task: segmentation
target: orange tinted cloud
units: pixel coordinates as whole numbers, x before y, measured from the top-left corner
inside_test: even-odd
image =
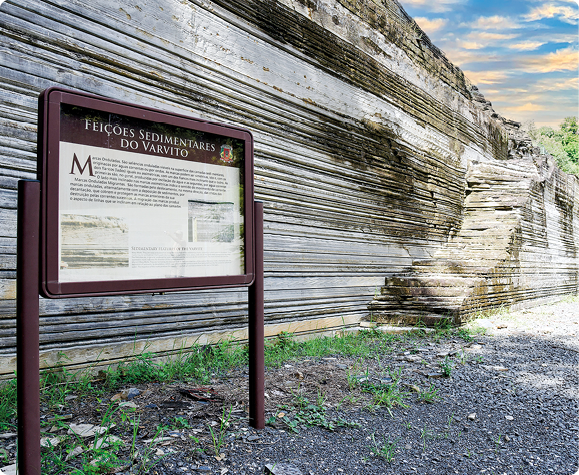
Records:
[[[475,50],[494,45],[499,42],[503,42],[520,36],[517,34],[491,33],[484,31],[476,31],[466,35],[465,40],[458,43],[460,47],[470,50]]]
[[[431,34],[434,32],[439,30],[444,27],[447,23],[447,19],[437,18],[432,20],[422,17],[415,17],[414,19],[418,24],[422,30],[424,30],[427,34]]]
[[[528,58],[521,61],[522,64],[531,72],[536,72],[545,73],[557,71],[576,70],[579,68],[579,51],[571,47],[567,47],[545,55]]]
[[[467,37],[472,40],[500,41],[507,40],[515,38],[520,35],[516,34],[493,33],[483,32],[476,32],[470,33]]]
[[[545,106],[529,102],[525,104],[518,106],[503,106],[502,109],[512,112],[525,112],[545,110],[546,108]]]
[[[469,80],[475,85],[482,84],[487,84],[487,85],[499,83],[508,77],[506,73],[502,71],[466,71],[465,69],[464,73]]]

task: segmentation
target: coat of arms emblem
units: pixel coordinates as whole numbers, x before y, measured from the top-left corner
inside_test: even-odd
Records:
[[[222,161],[230,163],[234,161],[233,160],[232,146],[228,145],[222,145],[221,147],[220,158]]]

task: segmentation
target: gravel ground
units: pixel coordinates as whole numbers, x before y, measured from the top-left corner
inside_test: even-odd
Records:
[[[475,321],[474,325],[487,329],[471,343],[456,337],[439,339],[428,336],[411,340],[367,365],[353,359],[337,357],[295,362],[266,374],[266,417],[271,424],[258,432],[247,425],[247,370],[237,370],[211,386],[218,396],[206,392],[208,401],[194,402],[179,392],[183,385],[143,385],[133,402],[141,416],[137,446],[158,462],[145,473],[162,475],[206,473],[238,475],[264,473],[279,475],[342,474],[577,474],[579,467],[578,371],[579,335],[579,303],[560,303]],[[389,387],[399,378],[395,388],[407,393],[406,407],[396,405],[390,408],[373,404],[374,393],[363,388]],[[72,422],[91,422],[90,403],[75,400]],[[181,417],[182,426],[169,430],[158,444],[150,441],[157,425],[166,423]],[[209,425],[218,436],[223,408],[231,412],[221,445],[216,452]],[[440,377],[440,362],[448,362],[450,377]],[[438,399],[428,404],[421,396],[435,391]],[[134,465],[117,472],[126,475],[137,473]],[[333,424],[332,430],[307,423]],[[0,440],[0,445],[6,449],[9,438]]]

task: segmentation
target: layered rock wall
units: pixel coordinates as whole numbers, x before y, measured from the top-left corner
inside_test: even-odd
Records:
[[[0,373],[10,374],[15,366],[15,286],[16,188],[19,178],[36,178],[37,95],[45,88],[56,85],[201,118],[243,126],[252,130],[255,140],[255,195],[265,203],[266,334],[282,330],[308,332],[355,325],[368,313],[367,304],[388,275],[399,274],[416,262],[432,258],[463,230],[468,173],[478,164],[496,164],[509,169],[507,132],[495,113],[487,111],[461,71],[447,60],[396,1],[264,0],[144,0],[140,2],[100,0],[6,0],[0,7],[0,167]],[[98,359],[108,364],[145,349],[167,355],[194,342],[214,341],[226,335],[244,338],[247,320],[247,293],[243,288],[222,291],[54,300],[41,300],[41,362],[50,367],[64,351],[70,365],[80,367]],[[556,194],[560,203],[574,203],[574,187],[562,178]],[[577,261],[568,257],[568,276]],[[550,215],[546,215],[546,233],[550,228]],[[535,248],[523,247],[531,257]],[[568,227],[557,232],[570,236]],[[538,203],[531,213],[540,213]]]
[[[449,319],[455,323],[462,323],[475,313],[495,308],[537,305],[541,302],[558,299],[567,294],[577,294],[579,289],[578,257],[579,237],[577,230],[579,223],[579,180],[574,176],[567,175],[557,168],[551,156],[539,155],[539,148],[533,148],[528,138],[507,121],[506,127],[510,134],[509,160],[504,161],[470,162],[466,176],[465,213],[460,230],[429,259],[415,260],[410,268],[386,278],[386,284],[369,305],[370,319],[378,322],[417,323],[435,324],[442,319]]]

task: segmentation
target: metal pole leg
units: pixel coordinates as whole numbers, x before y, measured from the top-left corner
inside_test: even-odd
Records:
[[[265,425],[264,396],[264,276],[263,253],[263,202],[254,202],[255,243],[255,281],[249,288],[249,413],[250,425],[257,429],[263,429]]]
[[[39,250],[40,182],[31,180],[19,180],[18,185],[17,259],[17,400],[18,422],[18,470],[21,475],[40,475],[41,460],[40,449],[39,352]]]

